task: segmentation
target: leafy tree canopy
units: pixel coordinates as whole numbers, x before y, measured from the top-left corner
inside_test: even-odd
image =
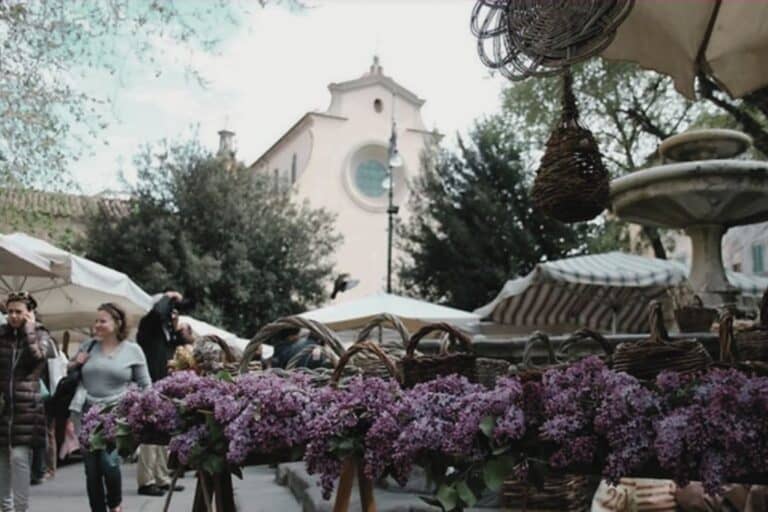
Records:
[[[258,327],[281,316],[299,312],[324,300],[332,269],[331,255],[341,238],[334,233],[332,215],[322,210],[312,210],[305,204],[297,204],[288,193],[275,193],[269,179],[254,175],[240,163],[212,156],[195,141],[184,144],[161,144],[147,147],[134,159],[139,177],[132,196],[133,210],[128,216],[109,222],[98,216],[89,219],[84,246],[87,257],[130,275],[144,289],[155,293],[167,288],[177,289],[195,301],[195,316],[243,335],[252,335]]]
[[[469,141],[459,140],[458,151],[441,150],[431,161],[425,162],[423,174],[416,184],[411,204],[412,212],[409,223],[400,229],[399,240],[405,256],[400,262],[399,276],[402,287],[423,297],[471,310],[489,302],[509,278],[527,273],[540,261],[556,259],[586,251],[592,227],[586,224],[568,226],[546,216],[534,209],[528,193],[534,174],[522,164],[516,127],[510,124],[505,116],[500,115],[478,122],[470,134]]]

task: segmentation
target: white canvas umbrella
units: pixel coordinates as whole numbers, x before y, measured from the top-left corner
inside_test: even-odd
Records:
[[[52,330],[89,327],[95,317],[97,307],[104,302],[114,302],[123,307],[131,320],[136,320],[152,307],[152,299],[125,274],[60,249],[44,241],[22,233],[0,235],[0,292],[24,290],[33,294],[38,303],[38,310],[45,325]]]
[[[618,27],[615,38],[602,54],[604,58],[632,61],[647,69],[652,69],[671,76],[677,89],[688,98],[695,99],[694,80],[699,72],[705,72],[735,99],[768,85],[768,2],[739,0],[701,0],[691,1],[637,0],[626,20]]]
[[[355,300],[351,300],[304,313],[298,316],[320,322],[335,330],[353,329],[362,327],[376,316],[385,313],[399,317],[410,331],[414,331],[424,324],[442,321],[455,324],[460,327],[467,328],[479,322],[479,316],[470,312],[392,294],[380,293]]]

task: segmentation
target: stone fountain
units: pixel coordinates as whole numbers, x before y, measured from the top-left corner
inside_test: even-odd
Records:
[[[716,307],[735,303],[738,291],[728,283],[722,261],[722,237],[730,227],[754,223],[768,220],[768,162],[739,159],[734,158],[747,151],[752,140],[741,132],[730,130],[694,130],[668,138],[660,145],[660,152],[665,164],[634,172],[611,182],[610,199],[612,212],[622,219],[648,226],[683,229],[691,239],[693,253],[689,279],[694,290],[707,306]]]

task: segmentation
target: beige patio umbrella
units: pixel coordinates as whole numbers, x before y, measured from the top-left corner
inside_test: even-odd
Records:
[[[640,66],[669,75],[674,81],[676,89],[688,98],[695,99],[694,77],[701,71],[713,79],[734,98],[741,97],[768,85],[768,1],[758,0],[636,0],[628,17],[618,27],[614,41],[600,54],[605,58],[637,62]]]

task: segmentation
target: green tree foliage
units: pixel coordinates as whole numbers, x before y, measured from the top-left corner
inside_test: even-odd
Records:
[[[214,157],[193,142],[146,147],[137,157],[138,183],[133,191],[131,215],[109,222],[96,215],[89,220],[84,249],[88,257],[128,274],[147,291],[157,292],[169,287],[181,291],[196,301],[194,315],[243,335],[251,335],[260,326],[281,316],[296,313],[324,300],[332,269],[331,256],[340,239],[334,232],[332,215],[297,204],[288,193],[275,193],[267,177],[256,177],[241,164]]]
[[[193,78],[200,78],[191,63],[195,53],[213,51],[246,13],[267,1],[231,0],[184,1],[173,0],[0,0],[0,186],[42,186],[61,189],[70,187],[67,171],[71,163],[90,145],[102,142],[99,135],[111,119],[110,96],[86,89],[88,80],[97,80],[111,85],[100,90],[120,89],[120,73],[150,72],[157,76],[168,71],[155,60],[162,45],[170,42],[183,45],[188,49],[189,61],[179,60],[179,68]],[[275,3],[298,5],[298,0],[276,0]]]
[[[534,175],[522,163],[515,127],[503,116],[496,116],[477,123],[471,133],[469,143],[460,139],[458,152],[442,150],[432,160],[424,163],[425,172],[415,185],[410,222],[399,230],[400,247],[405,253],[398,270],[401,287],[422,297],[447,303],[463,309],[474,309],[490,301],[509,278],[530,272],[536,264],[545,260],[557,259],[584,251],[591,227],[586,224],[568,226],[547,217],[534,209],[528,192]]]

